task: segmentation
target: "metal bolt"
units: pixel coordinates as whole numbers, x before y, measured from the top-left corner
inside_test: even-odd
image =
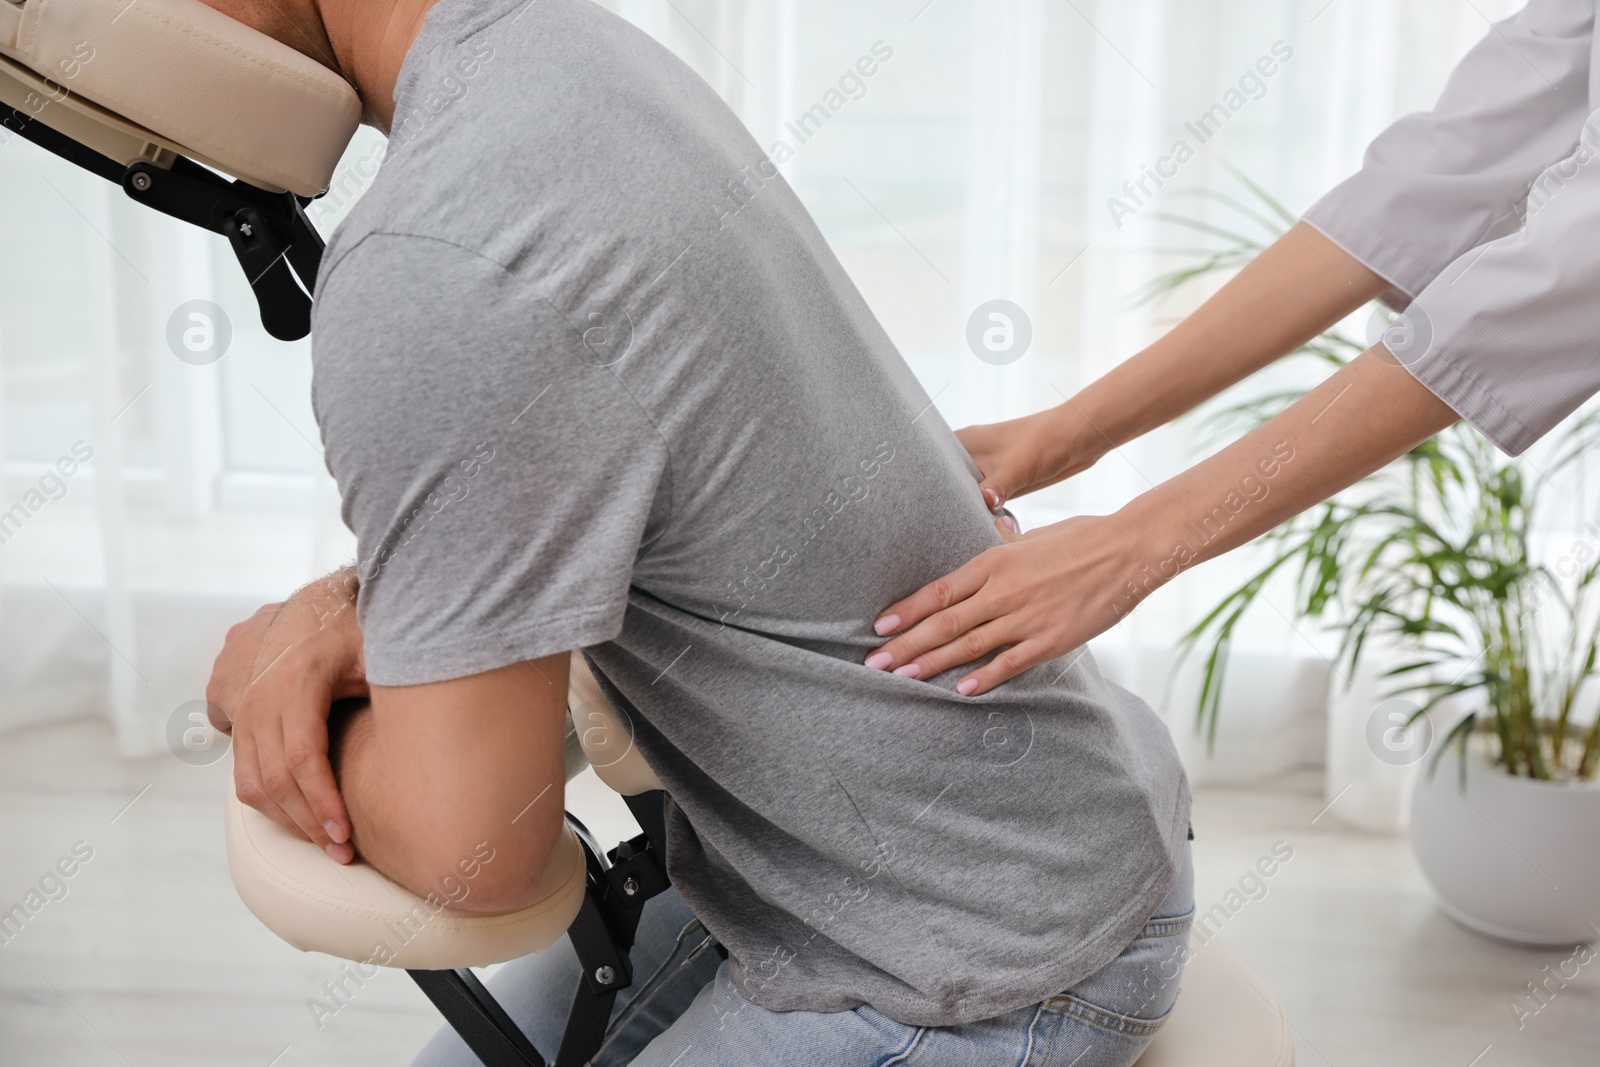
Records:
[[[240,225],[240,233],[244,236],[249,237],[253,235],[253,230],[250,223],[247,222]]]
[[[614,969],[610,966],[599,966],[595,973],[595,978],[598,984],[605,986],[613,983],[616,976]]]
[[[148,191],[152,185],[152,178],[146,173],[141,172],[136,174],[131,178],[131,183],[134,189],[141,192]]]
[[[639,890],[639,886],[637,882],[634,878],[630,877],[625,880],[623,886],[623,890],[626,895],[631,896],[636,895]]]

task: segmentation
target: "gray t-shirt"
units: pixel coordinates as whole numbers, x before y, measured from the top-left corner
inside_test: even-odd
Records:
[[[1058,993],[1115,958],[1164,896],[1178,869],[1190,805],[1186,781],[1166,728],[1145,704],[1103,679],[1085,651],[1045,664],[974,700],[953,693],[959,673],[918,682],[865,668],[878,611],[1000,541],[975,487],[976,471],[794,194],[737,118],[702,80],[646,35],[587,0],[445,0],[432,10],[401,71],[390,157],[329,245],[314,312],[314,404],[347,522],[359,537],[360,608],[370,680],[391,686],[442,680],[582,647],[668,793],[668,870],[686,901],[728,950],[744,993],[767,1009],[837,1011],[868,1004],[909,1025],[948,1025],[991,1017]]]

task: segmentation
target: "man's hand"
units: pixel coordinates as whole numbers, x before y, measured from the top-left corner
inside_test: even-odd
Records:
[[[243,699],[244,692],[253,680],[256,661],[272,622],[284,604],[277,602],[263,605],[250,617],[236,624],[227,631],[224,646],[215,661],[206,692],[208,718],[212,727],[223,734],[232,734],[232,712]]]
[[[335,699],[368,696],[363,664],[361,636],[355,617],[355,579],[352,571],[342,571],[305,587],[283,604],[265,606],[231,630],[214,666],[206,694],[214,727],[233,736],[235,789],[240,800],[323,848],[338,863],[352,860],[349,819],[328,760],[327,716]]]

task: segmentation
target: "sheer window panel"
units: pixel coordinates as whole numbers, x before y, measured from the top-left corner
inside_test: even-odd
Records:
[[[781,168],[951,426],[1012,417],[1051,406],[1147,344],[1206,294],[1200,287],[1158,307],[1133,307],[1129,298],[1143,283],[1181,260],[1167,249],[1195,243],[1193,236],[1152,221],[1157,212],[1181,210],[1213,223],[1226,218],[1217,202],[1177,196],[1184,187],[1238,193],[1223,164],[1235,164],[1296,213],[1358,164],[1367,140],[1400,114],[1430,105],[1452,64],[1517,0],[1420,0],[1402,7],[1366,0],[1086,0],[1068,6],[1043,0],[908,0],[862,5],[833,0],[608,0],[608,6],[663,41],[718,90],[770,152],[781,138],[794,152]],[[134,534],[129,547],[134,586],[179,588],[203,570],[220,590],[286,589],[337,561],[344,541],[309,404],[309,346],[271,341],[225,242],[118,201],[100,235],[81,216],[92,180],[14,137],[0,146],[0,222],[17,254],[0,261],[0,444],[17,475],[94,429],[83,287],[93,261],[113,277],[118,397],[133,404],[118,418]],[[1190,418],[1123,449],[1081,477],[1022,502],[1028,525],[1113,508],[1198,459],[1209,447]],[[1296,56],[1135,218],[1116,228],[1105,205],[1280,38]],[[1101,643],[1132,655],[1163,648],[1255,562],[1249,549],[1181,578]],[[234,332],[230,353],[209,369],[179,364],[164,344],[165,319],[191,290],[224,307]],[[966,322],[977,304],[1000,296],[1023,305],[1035,331],[1030,352],[1005,367],[981,363],[966,345]],[[363,128],[311,216],[327,234],[371,182],[383,139]],[[895,53],[803,144],[791,130],[880,39]],[[1325,643],[1263,610],[1240,637],[1240,648],[1315,658]],[[0,553],[0,574],[16,574],[22,538]],[[1361,337],[1364,315],[1347,325]]]
[[[227,465],[231,473],[310,476],[321,467],[320,442],[310,405],[311,360],[309,339],[288,343],[272,339],[261,325],[255,299],[245,278],[231,255],[216,258],[211,275],[217,303],[229,317],[233,335],[230,350],[220,362]]]
[[[89,435],[90,421],[82,384],[88,365],[88,336],[80,327],[84,318],[81,301],[91,241],[103,240],[85,222],[79,204],[86,183],[77,171],[19,137],[0,130],[0,220],[9,254],[0,261],[0,348],[3,352],[4,454],[12,462],[49,463],[75,439]]]
[[[612,6],[676,50],[735,106],[763,147],[784,139],[795,151],[783,171],[951,426],[1012,417],[1052,406],[1158,336],[1210,291],[1203,284],[1157,306],[1133,307],[1132,296],[1145,282],[1185,260],[1166,250],[1202,244],[1191,232],[1152,220],[1160,212],[1181,212],[1209,225],[1232,221],[1216,201],[1182,195],[1182,189],[1241,195],[1226,166],[1237,167],[1296,213],[1357,165],[1367,140],[1400,114],[1429,105],[1457,57],[1489,29],[1485,17],[1446,0],[1426,0],[1403,11],[1377,1],[1127,0],[1069,5],[1013,0],[863,5],[717,2],[672,5],[649,0],[620,0]],[[1077,513],[1109,511],[1215,448],[1191,417],[1122,449],[1083,476],[1021,502],[1019,509],[1033,525]],[[1249,103],[1123,227],[1111,223],[1106,201],[1169,149],[1187,128],[1281,40],[1296,53]],[[1134,620],[1108,640],[1165,646],[1256,561],[1248,549],[1179,581],[1162,595],[1178,603]],[[1035,329],[1031,352],[1006,367],[981,364],[966,346],[966,320],[978,303],[999,296],[1021,303]],[[850,101],[802,145],[782,126],[817,102],[858,53],[880,38],[896,50],[859,100]],[[1298,636],[1279,619],[1255,618],[1241,636],[1242,645],[1316,655],[1322,639]],[[1293,369],[1270,372],[1261,384],[1312,384],[1315,376]],[[1503,0],[1479,11],[1500,18],[1519,5]],[[1362,336],[1364,314],[1347,327]]]
[[[225,481],[220,380],[236,349],[211,366],[197,366],[176,357],[166,336],[170,318],[187,300],[204,299],[227,305],[247,351],[260,342],[257,312],[224,240],[135,205],[117,188],[17,138],[0,142],[0,222],[11,254],[0,261],[0,368],[6,474],[1,511],[21,502],[30,513],[0,542],[0,643],[14,653],[0,661],[0,729],[92,713],[112,719],[120,751],[132,756],[162,751],[164,724],[175,708],[203,693],[206,672],[224,628],[264,600],[281,596],[317,572],[316,549],[335,554],[336,505],[313,506],[310,480],[270,517],[215,510],[219,483]],[[93,458],[38,500],[41,474],[79,440],[93,449]],[[285,375],[256,372],[272,386],[283,389]],[[235,414],[232,430],[251,432]]]

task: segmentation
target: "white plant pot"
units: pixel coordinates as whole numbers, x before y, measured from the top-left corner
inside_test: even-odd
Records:
[[[1589,784],[1555,784],[1508,776],[1474,753],[1467,756],[1465,790],[1462,786],[1460,758],[1454,750],[1444,753],[1431,777],[1424,766],[1416,781],[1411,810],[1411,837],[1415,856],[1448,915],[1475,931],[1500,939],[1537,946],[1570,945],[1594,940],[1600,933],[1600,786]]]

